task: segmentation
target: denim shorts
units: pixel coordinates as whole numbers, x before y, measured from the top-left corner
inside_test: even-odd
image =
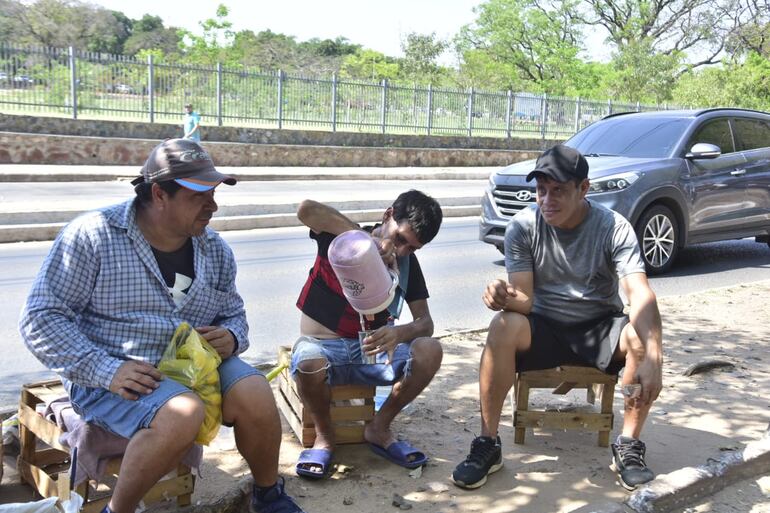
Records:
[[[324,340],[303,336],[298,339],[292,350],[291,375],[304,372],[298,369],[298,364],[303,361],[321,359],[326,359],[327,382],[330,386],[353,384],[382,386],[391,385],[410,374],[412,358],[411,351],[411,343],[402,343],[397,345],[392,361],[386,364],[388,353],[380,353],[376,355],[377,363],[371,364],[363,363],[358,339],[345,338]]]
[[[84,387],[62,379],[74,409],[86,422],[95,424],[113,433],[126,438],[130,438],[141,429],[149,427],[159,409],[174,396],[191,391],[190,389],[169,378],[164,378],[159,384],[158,388],[134,401],[126,399],[104,388]],[[258,370],[237,357],[230,357],[222,362],[218,369],[220,378],[220,388],[223,398],[235,383],[246,377],[253,375],[263,375]]]

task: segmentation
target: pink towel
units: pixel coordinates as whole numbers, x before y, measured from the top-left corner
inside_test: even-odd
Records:
[[[107,431],[96,425],[85,422],[73,409],[67,396],[63,396],[49,403],[44,414],[45,418],[56,423],[63,432],[59,439],[60,443],[71,448],[77,448],[77,461],[73,483],[73,487],[88,479],[99,482],[104,475],[108,461],[115,457],[122,456],[130,440]],[[202,447],[196,444],[184,456],[181,463],[197,470],[202,460]]]

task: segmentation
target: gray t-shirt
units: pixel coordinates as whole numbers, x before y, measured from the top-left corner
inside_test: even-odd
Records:
[[[619,279],[629,274],[646,272],[634,231],[629,222],[619,214],[589,200],[590,208],[586,217],[580,225],[570,231],[547,225],[536,204],[522,210],[508,223],[505,236],[505,260],[507,272],[533,272],[534,284],[534,300],[532,311],[559,322],[572,324],[602,317],[623,310],[623,304],[618,293]]]

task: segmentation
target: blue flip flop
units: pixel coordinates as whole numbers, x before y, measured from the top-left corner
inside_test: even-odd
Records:
[[[424,453],[413,447],[407,441],[395,441],[386,448],[370,442],[369,446],[374,453],[379,455],[396,464],[409,469],[414,469],[424,465],[428,462],[428,457]]]
[[[321,479],[325,477],[330,469],[332,458],[332,451],[328,449],[308,449],[301,452],[296,465],[295,470],[298,476],[314,479]],[[309,466],[321,467],[321,472],[309,469]]]

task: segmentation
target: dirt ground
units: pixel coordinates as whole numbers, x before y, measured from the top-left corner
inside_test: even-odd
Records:
[[[330,511],[373,512],[394,511],[393,494],[403,495],[412,511],[436,513],[463,512],[488,512],[565,513],[589,503],[623,500],[627,493],[618,485],[608,467],[610,450],[596,446],[596,434],[571,431],[528,431],[525,445],[514,445],[510,403],[505,406],[500,430],[505,465],[481,490],[465,491],[455,487],[449,480],[453,467],[465,457],[472,439],[479,431],[477,368],[486,333],[453,335],[442,340],[445,355],[442,367],[432,384],[394,423],[394,430],[432,458],[419,477],[376,456],[364,445],[339,446],[334,457],[339,469],[327,480],[313,483],[296,477],[293,468],[301,448],[286,424],[279,468],[288,489],[308,513]],[[770,357],[767,322],[770,317],[770,281],[659,300],[664,326],[664,390],[651,412],[642,437],[647,444],[647,462],[656,473],[663,474],[683,467],[704,464],[709,457],[762,437],[770,421]],[[208,450],[193,500],[197,504],[212,503],[246,474],[245,466],[225,432],[215,443],[217,451]],[[681,513],[770,513],[770,476],[736,484],[716,496],[692,505]],[[533,404],[566,410],[587,408],[584,390],[558,397],[540,389],[532,392]],[[729,361],[735,366],[686,377],[683,372],[690,364],[713,358]],[[622,420],[622,399],[616,392],[614,439]]]

